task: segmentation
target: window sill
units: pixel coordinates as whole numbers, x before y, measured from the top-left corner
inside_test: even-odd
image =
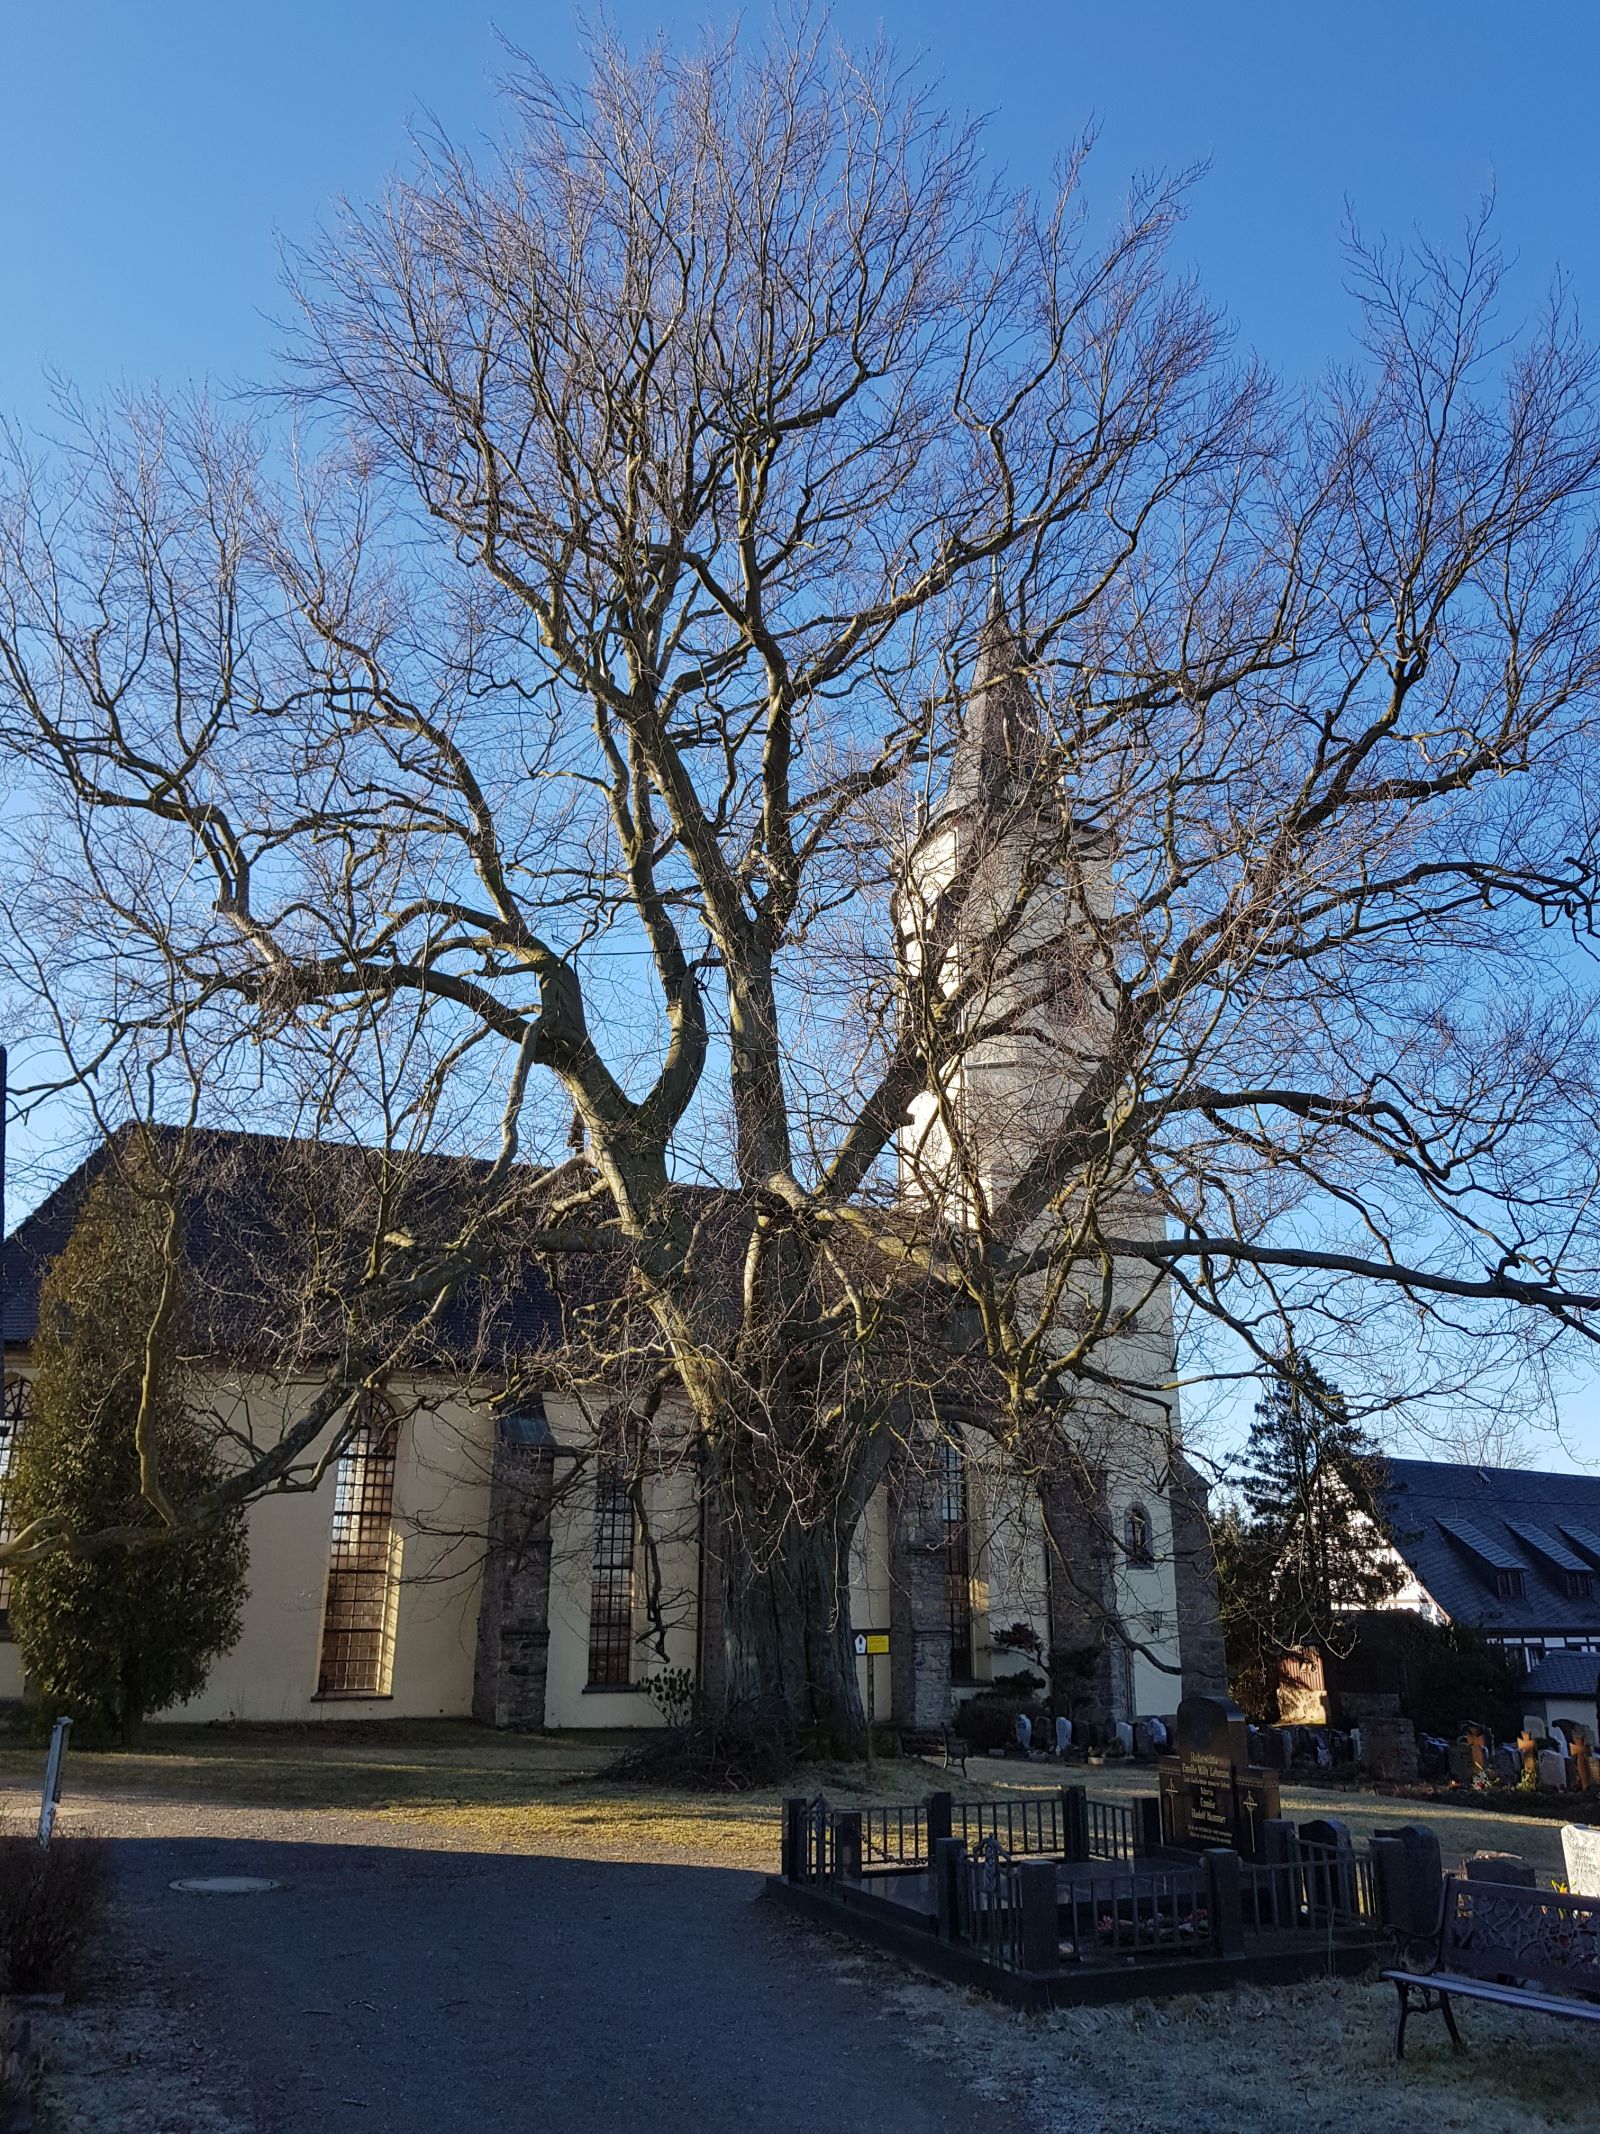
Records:
[[[342,1691],[326,1692],[319,1691],[313,1695],[311,1702],[350,1702],[354,1701],[373,1702],[393,1701],[393,1692]]]
[[[587,1695],[646,1695],[646,1686],[641,1683],[611,1684],[598,1683],[585,1683],[582,1694]]]

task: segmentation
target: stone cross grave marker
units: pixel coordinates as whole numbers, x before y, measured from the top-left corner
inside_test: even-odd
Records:
[[[1176,1727],[1177,1757],[1163,1761],[1159,1771],[1164,1842],[1186,1849],[1230,1847],[1249,1859],[1258,1856],[1264,1823],[1280,1815],[1277,1774],[1250,1765],[1247,1722],[1240,1708],[1225,1696],[1191,1695],[1180,1702]]]

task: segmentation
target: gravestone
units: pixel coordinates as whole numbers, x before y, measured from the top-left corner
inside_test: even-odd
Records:
[[[1442,1737],[1424,1736],[1419,1739],[1419,1776],[1425,1780],[1440,1780],[1450,1776],[1449,1745]]]
[[[1493,1751],[1492,1762],[1493,1768],[1498,1776],[1509,1783],[1515,1783],[1521,1774],[1522,1764],[1517,1751],[1510,1744],[1502,1744]]]
[[[1536,1879],[1534,1869],[1519,1855],[1481,1851],[1464,1861],[1465,1878],[1469,1881],[1534,1888]]]
[[[1176,1756],[1160,1763],[1160,1790],[1163,1835],[1167,1844],[1198,1851],[1227,1846],[1252,1859],[1258,1855],[1264,1823],[1280,1815],[1277,1775],[1250,1765],[1247,1722],[1239,1708],[1227,1697],[1196,1694],[1181,1700],[1176,1726]]]
[[[1437,1934],[1443,1875],[1441,1851],[1436,1833],[1426,1826],[1406,1825],[1374,1831],[1370,1851],[1380,1879],[1380,1908],[1386,1923],[1405,1940],[1429,1940]]]
[[[1518,1738],[1516,1746],[1522,1764],[1522,1775],[1527,1777],[1530,1783],[1536,1783],[1538,1779],[1538,1746],[1532,1734],[1525,1728]]]
[[[1375,1712],[1362,1719],[1358,1760],[1362,1768],[1384,1783],[1414,1784],[1419,1776],[1419,1757],[1416,1731],[1412,1723],[1397,1712]]]
[[[1355,1847],[1347,1823],[1337,1818],[1320,1818],[1300,1823],[1297,1832],[1302,1856],[1304,1880],[1308,1900],[1317,1911],[1332,1910],[1352,1916],[1356,1908]]]
[[[1563,1826],[1561,1831],[1567,1885],[1573,1895],[1600,1897],[1600,1828],[1568,1824]]]
[[[1559,1750],[1550,1749],[1541,1751],[1538,1758],[1538,1782],[1541,1787],[1565,1791],[1567,1780],[1567,1759]]]
[[[1259,1730],[1256,1745],[1256,1756],[1259,1767],[1271,1771],[1281,1771],[1285,1767],[1286,1759],[1282,1732],[1278,1727],[1266,1726]]]

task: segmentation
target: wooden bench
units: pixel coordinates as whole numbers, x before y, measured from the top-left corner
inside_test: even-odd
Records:
[[[965,1776],[968,1750],[966,1741],[947,1724],[941,1729],[902,1732],[900,1739],[902,1753],[931,1760],[937,1758],[945,1769],[956,1763]]]
[[[1385,1970],[1381,1976],[1395,1984],[1400,2001],[1393,2057],[1402,2058],[1409,2013],[1442,2013],[1454,2049],[1464,2049],[1451,2006],[1453,1998],[1474,1999],[1537,2013],[1600,2023],[1600,1898],[1565,1895],[1557,1891],[1453,1878],[1445,1878],[1437,1951],[1432,1966],[1425,1971]]]

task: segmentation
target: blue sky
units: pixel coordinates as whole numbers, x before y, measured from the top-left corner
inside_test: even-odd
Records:
[[[1572,1],[1523,9],[1436,0],[1298,8],[1256,0],[1036,5],[836,7],[833,19],[851,36],[884,28],[903,48],[927,52],[954,103],[993,114],[995,148],[1019,178],[1034,176],[1093,118],[1101,128],[1089,189],[1110,211],[1132,171],[1206,161],[1182,249],[1246,338],[1286,372],[1308,375],[1351,352],[1339,241],[1347,201],[1368,230],[1453,235],[1489,186],[1497,190],[1499,231],[1518,261],[1511,303],[1535,308],[1554,269],[1564,269],[1592,326],[1600,314],[1599,144],[1591,106],[1600,71],[1600,12]],[[272,370],[278,237],[306,238],[337,194],[368,195],[404,152],[407,122],[429,112],[464,139],[494,126],[493,79],[504,63],[497,30],[560,73],[577,61],[576,17],[568,6],[410,0],[278,0],[268,9],[185,0],[83,0],[53,9],[0,0],[1,414],[48,424],[47,368],[93,399],[121,384],[262,378]],[[627,38],[695,34],[704,7],[617,5],[613,15]],[[1575,1447],[1600,1459],[1600,1396],[1578,1391],[1568,1409]]]
[[[1346,199],[1372,228],[1453,230],[1489,183],[1498,187],[1501,231],[1522,260],[1518,297],[1533,304],[1558,260],[1583,296],[1600,297],[1593,94],[1600,55],[1600,12],[1575,3],[1519,9],[1433,0],[1296,8],[1239,0],[1218,4],[1012,5],[838,7],[834,20],[854,34],[883,25],[900,45],[929,53],[955,101],[994,114],[996,143],[1019,176],[1036,173],[1094,115],[1102,123],[1093,186],[1109,205],[1133,169],[1210,161],[1186,236],[1194,263],[1252,341],[1289,370],[1312,371],[1348,345],[1338,239]],[[52,364],[92,394],[119,380],[260,375],[270,363],[278,233],[304,237],[336,193],[366,194],[403,151],[407,120],[428,109],[463,136],[491,125],[499,30],[558,70],[576,57],[575,15],[566,5],[427,5],[424,0],[279,0],[269,9],[175,0],[88,0],[50,9],[1,0],[0,192],[7,300],[0,307],[0,408],[37,417],[46,405],[41,368]],[[693,5],[616,8],[625,35],[693,34],[706,11]]]

